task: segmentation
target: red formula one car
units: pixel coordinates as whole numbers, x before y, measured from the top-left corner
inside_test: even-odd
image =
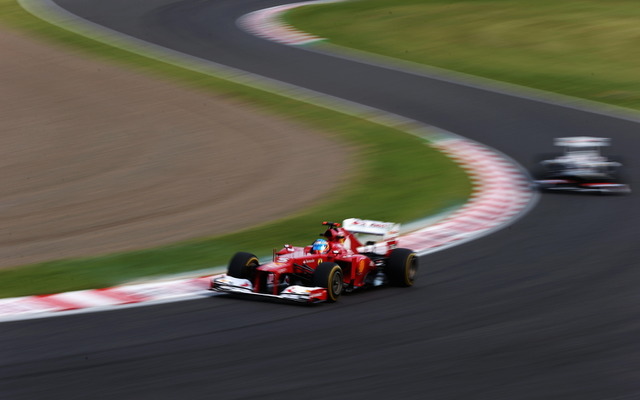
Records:
[[[234,255],[229,264],[227,274],[212,278],[210,290],[239,295],[257,296],[301,303],[335,302],[343,292],[350,292],[359,288],[386,285],[403,286],[407,287],[413,285],[418,266],[418,256],[411,250],[397,247],[397,239],[399,232],[399,224],[351,218],[341,223],[323,222],[327,229],[313,244],[305,247],[294,247],[286,244],[281,250],[274,251],[272,262],[261,264],[256,256],[250,253],[240,252]]]

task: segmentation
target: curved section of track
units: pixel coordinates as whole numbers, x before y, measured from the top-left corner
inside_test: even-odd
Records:
[[[640,273],[637,268],[637,240],[640,213],[635,197],[544,195],[538,207],[517,223],[488,237],[421,258],[419,279],[413,288],[375,290],[354,294],[335,304],[311,308],[289,307],[220,297],[123,311],[3,324],[0,391],[7,398],[70,398],[84,392],[94,398],[304,398],[507,399],[623,399],[639,397],[640,389],[636,373],[640,356],[638,337]],[[213,2],[162,0],[96,2],[91,0],[59,0],[59,4],[76,14],[134,36],[196,56],[415,119],[490,145],[526,165],[534,154],[547,151],[554,137],[573,135],[610,136],[613,140],[612,152],[631,160],[639,151],[638,122],[529,99],[435,77],[289,47],[257,39],[237,29],[235,22],[241,15],[279,2],[254,0],[221,0]],[[630,166],[631,177],[639,176],[639,168]]]

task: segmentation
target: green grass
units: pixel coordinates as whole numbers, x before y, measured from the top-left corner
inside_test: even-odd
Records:
[[[574,0],[568,1],[542,0],[355,0],[350,2],[313,6],[297,9],[287,14],[287,20],[299,28],[329,39],[331,43],[419,63],[544,90],[634,109],[640,109],[640,3],[636,0]]]
[[[225,264],[236,250],[251,251],[259,255],[270,254],[272,248],[286,243],[307,245],[321,230],[319,223],[323,220],[340,220],[347,217],[357,217],[406,222],[425,217],[463,203],[470,193],[470,183],[464,172],[449,159],[427,145],[424,140],[400,131],[333,111],[153,60],[81,37],[38,20],[22,10],[11,0],[0,0],[0,23],[49,41],[55,46],[64,46],[110,62],[121,63],[139,71],[175,81],[181,84],[251,103],[255,106],[294,119],[335,139],[354,149],[357,165],[351,180],[311,208],[283,220],[270,222],[254,228],[219,237],[194,240],[164,247],[83,259],[61,260],[0,270],[0,297],[20,296],[109,286],[142,277],[197,270]]]

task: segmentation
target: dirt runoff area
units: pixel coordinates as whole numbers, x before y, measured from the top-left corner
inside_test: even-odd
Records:
[[[251,106],[182,87],[88,58],[64,48],[57,48],[0,27],[0,139],[0,268],[56,259],[95,255],[167,244],[187,239],[225,233],[282,217],[311,205],[340,182],[348,165],[347,150],[338,143],[294,123],[268,115]]]

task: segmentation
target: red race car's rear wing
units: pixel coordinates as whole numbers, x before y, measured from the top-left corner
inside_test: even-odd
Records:
[[[347,230],[353,233],[368,234],[368,235],[383,236],[383,240],[398,237],[400,230],[400,224],[391,222],[385,222],[370,220],[366,220],[355,218],[351,218],[343,220],[343,227]]]
[[[397,241],[400,231],[400,223],[386,222],[371,220],[366,220],[355,218],[350,218],[343,221],[343,228],[355,237],[357,237],[354,250],[363,253],[367,253],[386,254],[397,245]]]

